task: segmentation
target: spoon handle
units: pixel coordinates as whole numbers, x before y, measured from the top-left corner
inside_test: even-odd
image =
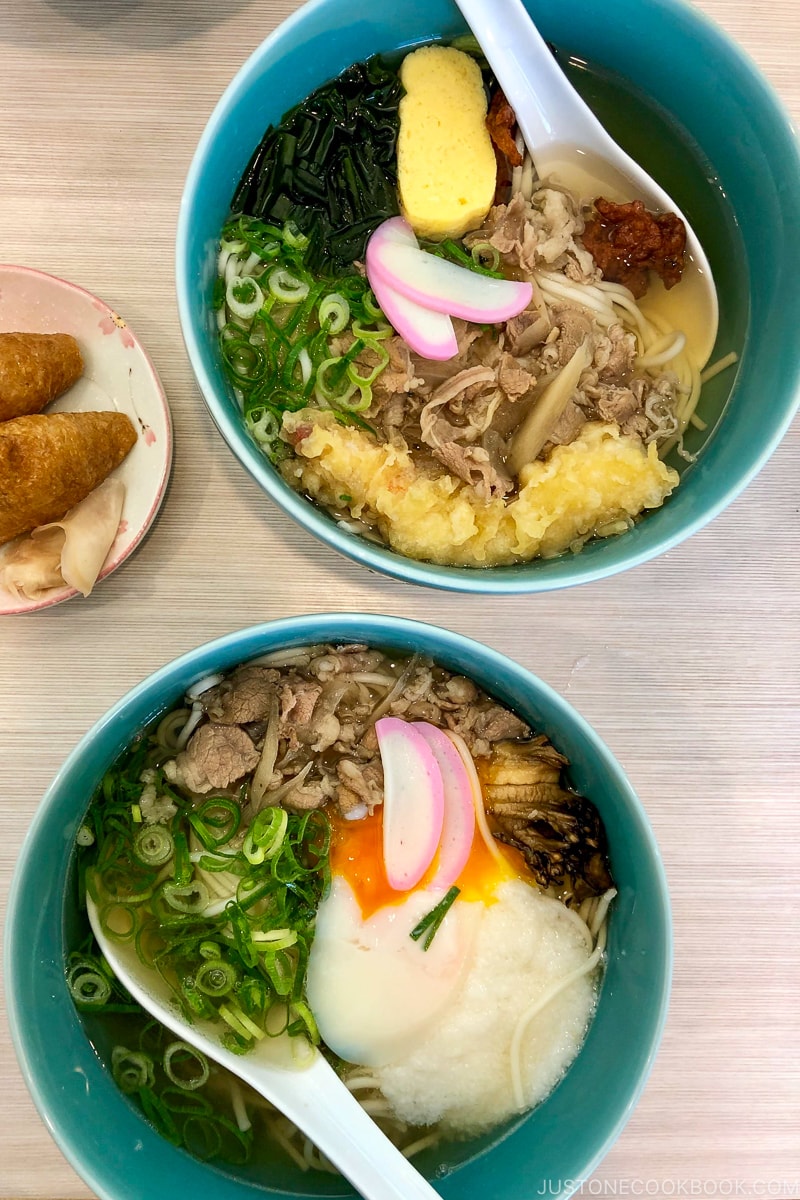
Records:
[[[284,1073],[279,1098],[266,1087],[262,1093],[279,1103],[284,1114],[312,1136],[315,1145],[338,1169],[366,1200],[441,1200],[440,1196],[402,1153],[378,1127],[322,1056],[318,1056],[307,1069]],[[255,1070],[248,1081],[260,1090],[258,1074]]]
[[[454,0],[477,39],[507,99],[514,110],[527,147],[535,161],[537,152],[553,145],[564,144],[598,147],[609,140],[609,135],[567,79],[525,8],[521,0]]]

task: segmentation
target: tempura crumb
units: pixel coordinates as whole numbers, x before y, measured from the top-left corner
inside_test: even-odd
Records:
[[[447,474],[425,475],[404,447],[380,443],[366,431],[340,425],[331,413],[307,409],[284,415],[283,428],[297,455],[281,465],[284,476],[292,486],[323,504],[375,525],[390,548],[408,557],[445,565],[487,567],[558,555],[577,542],[646,510],[659,507],[679,482],[679,475],[659,460],[656,447],[621,433],[617,424],[588,422],[579,438],[569,444],[555,447],[546,460],[537,460],[521,470],[519,495],[508,504],[501,499],[479,500],[469,486]]]

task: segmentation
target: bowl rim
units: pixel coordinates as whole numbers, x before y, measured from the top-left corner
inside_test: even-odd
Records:
[[[438,625],[406,618],[355,612],[330,612],[282,618],[237,630],[199,645],[156,669],[129,690],[91,726],[63,762],[40,802],[20,848],[8,898],[5,926],[4,965],[7,1014],[11,1038],[25,1083],[43,1120],[59,1148],[76,1171],[103,1200],[118,1200],[118,1195],[104,1177],[101,1156],[94,1156],[101,1166],[93,1165],[59,1116],[58,1106],[39,1078],[29,1050],[31,1041],[23,1014],[24,1007],[14,963],[24,950],[24,931],[18,928],[18,913],[37,854],[37,846],[52,818],[51,813],[91,743],[109,730],[135,706],[146,702],[152,694],[171,695],[176,677],[184,678],[183,688],[208,673],[211,661],[226,661],[229,667],[259,655],[258,645],[268,639],[270,649],[282,641],[297,645],[326,641],[363,641],[390,646],[411,645],[425,638],[425,651],[456,665],[466,649],[480,660],[481,670],[503,678],[502,692],[511,693],[522,683],[531,694],[524,702],[529,707],[535,695],[550,712],[549,723],[560,728],[567,727],[590,747],[592,756],[601,760],[615,787],[615,803],[624,813],[626,827],[635,827],[648,852],[648,890],[652,895],[663,933],[663,952],[653,963],[658,986],[654,988],[647,1048],[625,1103],[583,1168],[583,1178],[588,1177],[618,1137],[640,1097],[657,1054],[667,1016],[673,968],[674,942],[670,898],[661,854],[646,810],[612,751],[579,711],[541,678],[511,658],[475,640]],[[582,1180],[563,1180],[562,1200],[572,1194]]]
[[[691,512],[677,529],[657,529],[643,545],[594,561],[573,555],[570,570],[564,574],[536,574],[537,558],[518,565],[482,568],[439,565],[401,555],[389,548],[341,530],[325,512],[289,487],[272,465],[249,442],[239,422],[224,404],[203,361],[192,312],[192,294],[188,279],[190,218],[207,151],[230,112],[258,73],[263,58],[274,52],[299,23],[335,4],[338,0],[310,0],[282,22],[254,49],[224,90],[208,118],[188,169],[179,206],[175,256],[177,301],[183,340],[198,385],[212,420],[228,447],[264,493],[304,530],[350,560],[385,575],[411,583],[444,590],[484,594],[523,594],[545,592],[603,579],[642,564],[673,549],[710,523],[743,492],[778,447],[800,404],[800,359],[796,364],[793,382],[772,421],[772,428],[746,466],[721,484],[713,502]],[[707,15],[683,0],[657,0],[656,6],[669,21],[696,27],[711,48],[723,54],[746,78],[749,89],[769,112],[772,126],[793,154],[794,175],[800,182],[800,142],[780,98],[750,56]]]

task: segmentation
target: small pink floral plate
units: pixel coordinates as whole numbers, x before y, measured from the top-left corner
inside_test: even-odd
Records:
[[[149,358],[127,323],[101,300],[76,285],[31,268],[0,264],[0,332],[70,333],[78,341],[85,363],[83,376],[45,411],[117,410],[128,414],[140,437],[115,474],[124,482],[126,492],[120,528],[98,578],[103,579],[129,558],[151,525],[164,497],[171,466],[173,440],[171,418],[163,387]],[[50,607],[80,594],[68,586],[48,593],[42,600],[19,602],[0,586],[0,614],[15,614]],[[15,543],[0,548],[0,566],[9,547]]]

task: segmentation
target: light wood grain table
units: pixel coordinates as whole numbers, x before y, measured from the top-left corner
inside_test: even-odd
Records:
[[[671,1012],[659,1058],[636,1113],[583,1193],[607,1196],[800,1196],[800,800],[800,426],[797,422],[765,470],[728,511],[685,545],[634,572],[572,591],[503,601],[434,593],[377,577],[318,544],[266,500],[222,444],[199,397],[182,345],[174,296],[173,247],[179,195],[193,148],[223,87],[258,42],[297,5],[281,0],[0,0],[0,261],[23,263],[72,280],[104,298],[130,322],[156,363],[170,400],[176,428],[176,463],[165,507],[142,549],[88,600],[1,622],[0,633],[0,905],[5,897],[19,846],[40,797],[67,752],[107,707],[151,670],[205,640],[260,620],[308,611],[361,610],[432,620],[493,645],[535,671],[575,704],[616,752],[651,815],[664,855],[674,903],[676,964]],[[67,1200],[91,1195],[52,1142],[24,1087],[4,1024],[0,1024],[0,1199]],[[701,6],[752,54],[795,117],[800,116],[800,4],[795,0],[703,0]]]

